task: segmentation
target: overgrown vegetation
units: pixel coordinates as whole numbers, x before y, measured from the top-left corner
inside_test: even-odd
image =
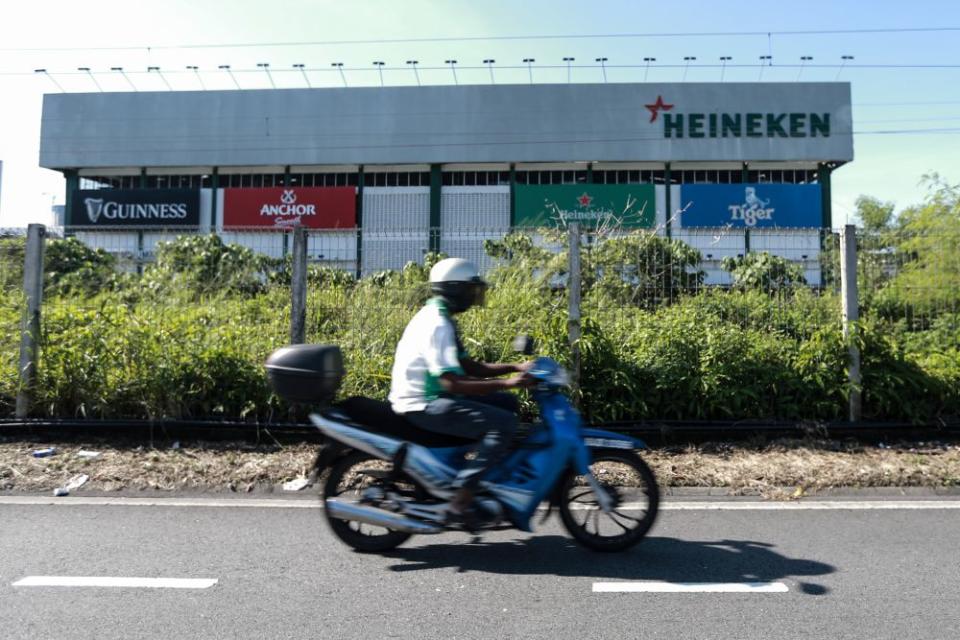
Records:
[[[789,262],[761,253],[726,262],[735,284],[728,289],[704,287],[699,252],[682,243],[650,234],[633,234],[584,245],[581,405],[590,420],[675,419],[759,419],[828,420],[845,418],[847,392],[846,353],[834,282],[818,291],[804,285],[803,273]],[[287,342],[289,327],[289,261],[269,259],[211,236],[191,236],[158,247],[157,260],[140,274],[120,273],[112,256],[70,239],[48,241],[40,377],[34,410],[37,416],[114,418],[211,417],[286,420],[292,415],[267,387],[262,364],[271,351]],[[865,419],[923,422],[960,416],[960,242],[960,192],[932,178],[928,200],[894,217],[890,206],[866,198],[857,203],[867,232],[860,245],[863,322],[858,338],[863,360]],[[424,263],[359,279],[338,270],[310,268],[307,340],[338,343],[344,350],[348,372],[342,394],[386,395],[394,348],[407,321],[426,297],[428,267],[440,256],[429,254]],[[491,274],[486,306],[466,313],[459,322],[469,350],[482,359],[510,360],[509,343],[518,332],[534,335],[542,353],[568,361],[565,237],[561,234],[536,236],[517,232],[484,247],[501,265]],[[0,415],[10,415],[16,391],[23,239],[0,239]]]

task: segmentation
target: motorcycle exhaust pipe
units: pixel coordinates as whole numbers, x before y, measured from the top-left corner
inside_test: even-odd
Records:
[[[444,530],[439,527],[378,508],[339,500],[331,498],[326,500],[325,506],[330,516],[339,519],[359,522],[403,532],[414,534],[435,534],[440,533]]]

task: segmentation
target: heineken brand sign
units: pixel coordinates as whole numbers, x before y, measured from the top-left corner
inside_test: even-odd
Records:
[[[564,226],[572,222],[580,222],[583,226],[592,228],[639,227],[653,227],[655,219],[655,203],[654,186],[650,184],[569,184],[565,185],[516,185],[514,199],[515,208],[514,227]]]
[[[710,112],[680,111],[675,104],[665,102],[662,95],[658,95],[655,102],[644,105],[650,113],[649,123],[662,122],[662,133],[664,138],[804,138],[829,137],[831,133],[831,114],[827,112],[806,112],[800,111],[778,112],[763,112],[757,111],[744,113],[719,111]]]
[[[49,94],[44,97],[39,165],[50,168],[201,166],[461,164],[510,163],[536,164],[571,163],[787,162],[842,163],[853,159],[853,129],[850,84],[845,82],[667,82],[450,85],[411,87],[379,87],[375,92],[363,87],[195,93],[187,101],[178,92],[147,92],[115,94]],[[296,122],[296,135],[251,135],[250,122],[263,122],[266,115],[270,124]],[[146,113],[170,113],[178,124],[176,135],[170,135],[173,120],[142,117]],[[344,128],[343,117],[361,114],[363,126]],[[203,145],[183,145],[183,138],[203,136]],[[119,136],[115,130],[117,121],[134,123]],[[150,139],[150,145],[131,144],[130,139]],[[304,144],[322,140],[337,140],[336,144]]]

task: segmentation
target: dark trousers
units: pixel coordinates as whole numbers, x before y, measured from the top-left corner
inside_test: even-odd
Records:
[[[468,462],[458,475],[453,487],[474,490],[485,472],[502,458],[516,430],[517,422],[518,401],[514,395],[507,393],[494,393],[488,395],[465,398],[443,397],[431,401],[423,411],[406,413],[405,417],[422,429],[442,434],[462,436],[479,441],[476,457]]]

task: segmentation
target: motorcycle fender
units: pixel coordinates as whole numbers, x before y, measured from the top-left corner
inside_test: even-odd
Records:
[[[586,447],[590,449],[620,449],[627,450],[644,449],[648,448],[644,441],[633,437],[604,430],[591,428],[584,428],[581,431]]]
[[[351,448],[344,444],[332,439],[327,439],[327,441],[320,445],[314,463],[313,467],[316,473],[321,474],[325,470],[333,466],[339,459],[352,450]]]

